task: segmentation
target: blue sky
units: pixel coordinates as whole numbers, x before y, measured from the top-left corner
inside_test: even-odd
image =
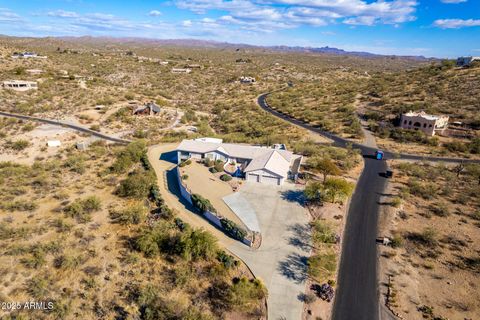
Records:
[[[175,0],[167,1],[139,0],[135,1],[107,0],[38,0],[8,1],[0,0],[0,34],[20,36],[123,36],[167,39],[190,38],[253,44],[259,45],[322,46],[338,47],[346,50],[365,51],[384,54],[419,55],[438,57],[455,57],[461,55],[480,55],[480,0]]]

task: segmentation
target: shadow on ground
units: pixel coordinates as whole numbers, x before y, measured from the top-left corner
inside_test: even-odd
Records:
[[[304,206],[305,201],[304,197],[303,192],[302,190],[285,190],[287,191],[282,191],[281,194],[282,199],[283,199],[290,202],[295,202],[301,205],[302,206]]]
[[[160,160],[167,161],[165,162],[170,162],[174,164],[177,164],[177,152],[175,151],[169,151],[171,152],[166,152],[161,154],[160,156]]]
[[[285,260],[279,263],[278,269],[282,275],[291,280],[299,284],[304,282],[307,278],[307,265],[308,257],[297,253],[292,253],[287,256]]]
[[[290,245],[300,248],[303,251],[308,252],[312,249],[311,240],[311,235],[310,226],[307,224],[301,224],[297,223],[289,227],[288,230],[293,232],[293,236],[291,236],[288,240]]]

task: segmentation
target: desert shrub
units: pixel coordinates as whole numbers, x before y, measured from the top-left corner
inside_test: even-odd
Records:
[[[227,182],[233,179],[232,178],[231,176],[227,174],[223,174],[220,178],[221,180]]]
[[[26,281],[26,289],[29,294],[33,297],[38,299],[42,299],[46,297],[48,295],[49,291],[50,284],[48,280],[44,277],[34,277]]]
[[[429,200],[435,198],[437,194],[438,188],[436,184],[432,183],[420,183],[418,180],[414,179],[409,179],[408,184],[409,192],[413,195],[421,197],[424,199]]]
[[[140,129],[138,129],[134,131],[132,135],[135,138],[140,139],[144,139],[148,137],[148,132],[144,130]]]
[[[237,260],[232,256],[226,253],[225,251],[221,250],[217,252],[217,260],[227,269],[229,269],[235,266],[237,266],[239,265],[239,261]]]
[[[213,174],[214,174],[218,172],[215,167],[211,167],[210,169],[209,167],[209,171]]]
[[[205,198],[198,194],[192,194],[191,196],[192,202],[195,208],[196,208],[201,212],[209,211],[214,213],[218,212],[216,210],[208,199]]]
[[[21,259],[21,261],[26,267],[37,269],[46,264],[46,254],[43,248],[39,246],[34,246],[31,251],[31,255]]]
[[[26,149],[30,144],[30,142],[26,140],[17,140],[13,142],[8,142],[6,143],[6,147],[12,149],[16,151],[20,151]]]
[[[468,149],[467,145],[461,142],[457,141],[452,141],[454,142],[448,142],[443,144],[443,147],[451,152],[466,152]]]
[[[149,195],[149,199],[153,202],[154,202],[157,207],[159,207],[163,205],[164,203],[164,201],[161,195],[158,187],[157,184],[153,184],[150,189]]]
[[[137,202],[128,206],[128,207],[122,210],[114,210],[110,211],[110,216],[113,222],[125,225],[135,224],[139,224],[145,221],[147,216],[147,209],[141,202]]]
[[[122,173],[126,171],[135,163],[139,162],[146,154],[146,145],[145,141],[141,140],[137,140],[129,144],[122,150],[116,155],[116,159],[111,168],[113,172],[118,173]]]
[[[333,244],[337,242],[337,238],[336,233],[332,230],[328,224],[319,220],[312,222],[312,238],[315,245],[326,244]]]
[[[100,130],[100,125],[96,124],[92,125],[90,127],[91,130],[99,132]]]
[[[145,198],[149,195],[152,187],[156,182],[156,177],[153,172],[144,170],[138,169],[128,175],[127,178],[121,181],[119,186],[116,191],[116,194],[121,197],[127,197],[140,199]]]
[[[185,174],[181,176],[182,181],[183,180],[186,180],[190,177],[186,174]]]
[[[392,237],[391,242],[391,244],[393,248],[403,247],[403,239],[400,234],[396,234]]]
[[[325,182],[323,186],[323,192],[328,199],[333,203],[337,202],[337,199],[341,201],[346,198],[350,196],[353,191],[355,186],[353,183],[349,182],[344,179],[340,178],[328,178]]]
[[[101,201],[95,196],[91,196],[83,199],[78,199],[69,205],[64,208],[64,213],[68,216],[72,217],[76,219],[80,222],[87,222],[91,220],[91,213],[92,213],[101,209]]]
[[[396,208],[400,207],[402,203],[402,199],[399,197],[394,197],[391,202],[391,205]]]
[[[265,298],[267,294],[267,290],[261,281],[257,279],[249,280],[244,277],[238,279],[234,279],[234,282],[230,289],[228,293],[228,300],[230,304],[237,308],[241,310],[249,309],[258,303],[258,300]]]
[[[439,204],[432,205],[431,210],[435,215],[442,217],[446,217],[450,215],[450,212],[446,204],[444,203],[437,203]]]
[[[143,287],[135,286],[127,287],[128,295],[138,306],[140,314],[139,315],[139,319],[146,320],[169,319],[200,320],[214,320],[206,311],[200,311],[196,306],[190,306],[186,307],[185,304],[170,298],[166,298],[163,288],[150,285]]]
[[[438,242],[437,236],[437,232],[434,229],[430,228],[426,228],[421,232],[412,232],[407,234],[407,239],[418,244],[428,247],[432,248],[437,246]]]
[[[234,222],[226,218],[224,218],[220,220],[222,226],[225,232],[231,236],[235,239],[239,240],[243,240],[247,235],[247,231],[242,228],[239,226]]]
[[[21,199],[13,201],[8,201],[0,202],[0,209],[2,209],[8,211],[33,211],[37,209],[38,208],[38,204],[30,200],[19,200]]]
[[[54,267],[58,269],[67,270],[71,270],[75,269],[79,267],[85,262],[85,258],[81,255],[76,256],[72,256],[63,254],[54,259]]]
[[[210,168],[211,167],[214,165],[214,161],[208,158],[205,158],[203,161],[203,162],[205,166]]]
[[[323,201],[323,192],[322,194],[323,188],[323,183],[318,182],[314,181],[315,182],[309,182],[305,188],[304,191],[304,195],[307,200],[316,203]]]
[[[470,153],[475,154],[480,154],[480,137],[475,137],[477,138],[472,139],[468,146]]]
[[[82,154],[76,154],[78,155],[73,155],[68,157],[64,164],[64,167],[69,169],[70,171],[81,174],[85,173],[86,169],[86,162],[85,164],[86,157]]]
[[[61,218],[57,218],[59,219],[55,219],[52,224],[57,230],[57,232],[61,232],[61,233],[70,231],[71,230],[73,226],[72,224],[67,222],[63,219]]]
[[[334,253],[325,253],[313,255],[308,258],[307,265],[307,269],[308,275],[319,282],[325,281],[335,273],[336,267],[336,257]]]
[[[222,160],[217,160],[215,163],[214,167],[217,172],[223,172],[224,170],[224,162],[220,161]]]

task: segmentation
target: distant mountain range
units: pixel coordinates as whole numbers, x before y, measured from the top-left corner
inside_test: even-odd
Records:
[[[119,38],[113,37],[101,37],[84,36],[80,37],[48,37],[45,39],[58,40],[73,43],[81,43],[85,44],[92,43],[114,44],[127,43],[139,45],[143,44],[173,46],[197,47],[225,49],[242,50],[268,50],[280,52],[297,52],[352,56],[372,58],[379,57],[386,57],[408,59],[421,61],[436,60],[435,58],[427,58],[423,56],[388,55],[376,54],[368,52],[348,51],[341,49],[327,46],[323,47],[312,47],[290,46],[281,45],[277,46],[263,46],[244,44],[239,44],[209,40],[187,39],[158,39],[131,37],[123,37]],[[16,38],[14,37],[4,36],[10,38]]]

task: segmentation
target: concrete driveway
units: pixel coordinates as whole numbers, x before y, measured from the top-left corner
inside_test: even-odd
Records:
[[[305,291],[306,269],[306,263],[310,253],[309,216],[301,201],[303,191],[293,185],[287,184],[281,187],[247,182],[239,191],[243,198],[247,200],[256,213],[262,234],[262,243],[259,249],[253,250],[239,243],[234,243],[228,246],[230,250],[244,260],[256,275],[264,282],[268,289],[268,315],[270,320],[282,319],[293,320],[301,319],[302,315],[303,303],[299,297]]]

